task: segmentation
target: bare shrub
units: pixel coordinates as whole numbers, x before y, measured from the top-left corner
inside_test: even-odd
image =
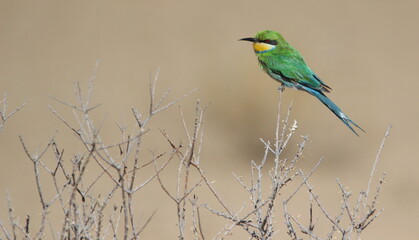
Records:
[[[202,167],[200,154],[202,147],[204,113],[206,109],[197,101],[191,132],[180,108],[181,124],[187,137],[187,144],[181,144],[170,137],[165,130],[161,130],[162,140],[167,142],[169,149],[168,153],[159,153],[153,150],[150,158],[141,154],[145,135],[149,130],[149,123],[155,116],[177,103],[180,99],[167,103],[168,89],[158,98],[155,93],[159,71],[150,80],[150,103],[148,112],[142,113],[132,107],[132,114],[137,124],[129,134],[124,126],[118,126],[122,137],[115,143],[107,143],[101,138],[102,122],[97,123],[92,118],[92,113],[100,104],[93,105],[91,99],[95,74],[91,77],[85,96],[79,83],[74,84],[77,102],[73,104],[54,98],[58,102],[67,106],[73,112],[76,124],[66,119],[53,107],[49,106],[52,113],[77,137],[80,147],[78,152],[64,155],[66,147],[62,147],[54,135],[42,149],[30,150],[24,140],[24,136],[19,136],[22,147],[33,167],[40,206],[40,226],[31,225],[33,216],[27,215],[22,223],[15,212],[10,195],[8,198],[9,223],[0,220],[1,239],[140,239],[143,231],[152,220],[155,212],[142,220],[132,208],[138,192],[152,181],[158,181],[164,195],[175,203],[179,239],[184,239],[188,230],[194,239],[210,238],[211,233],[206,233],[202,221],[202,211],[206,211],[214,215],[216,219],[225,223],[225,227],[213,235],[212,239],[225,239],[231,237],[232,230],[238,227],[244,230],[250,239],[273,239],[279,231],[286,231],[290,239],[302,239],[303,235],[311,239],[360,239],[361,232],[383,212],[375,207],[384,181],[384,173],[376,185],[376,191],[372,190],[377,163],[390,129],[388,128],[374,163],[366,189],[359,194],[354,206],[350,203],[351,192],[337,179],[337,185],[341,193],[340,199],[341,205],[337,215],[332,215],[315,192],[309,181],[324,159],[319,160],[308,174],[299,169],[297,163],[307,142],[307,137],[303,137],[293,158],[282,158],[284,150],[297,130],[297,121],[289,122],[291,105],[283,121],[280,117],[282,92],[280,92],[275,138],[272,142],[261,139],[264,146],[264,154],[259,162],[252,161],[250,167],[250,175],[248,179],[234,175],[238,183],[237,187],[245,190],[250,199],[230,207],[213,185],[211,180]],[[307,212],[308,223],[304,223],[288,209],[297,193],[302,192],[307,193],[307,198],[310,203]],[[330,231],[324,235],[316,232],[314,209],[330,227]],[[24,105],[20,106],[10,113],[6,114],[6,97],[4,97],[1,114],[0,133],[5,121]],[[199,198],[197,192],[198,188],[212,195],[218,204],[211,206],[206,199]],[[177,163],[177,179],[168,179],[165,175],[167,166]],[[52,213],[61,216],[58,229],[56,224],[52,224],[50,218]],[[95,190],[99,182],[108,182],[106,190]],[[87,176],[86,168],[96,169],[97,176]],[[147,168],[154,168],[152,174],[144,177]],[[168,187],[167,181],[175,182],[175,188]],[[269,192],[264,191],[265,184],[269,184]],[[282,189],[293,186],[287,193]],[[274,161],[272,167],[267,166],[269,161]]]

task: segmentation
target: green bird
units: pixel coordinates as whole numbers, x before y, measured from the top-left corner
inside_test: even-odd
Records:
[[[262,69],[271,77],[281,83],[280,90],[283,90],[283,86],[304,91],[314,96],[322,102],[326,106],[348,127],[358,136],[358,134],[350,124],[351,124],[365,132],[365,131],[354,122],[345,114],[341,110],[338,106],[325,96],[324,92],[330,92],[331,88],[322,81],[306,64],[301,54],[286,41],[280,33],[274,31],[266,30],[257,33],[255,37],[243,38],[241,40],[253,42],[253,48]]]

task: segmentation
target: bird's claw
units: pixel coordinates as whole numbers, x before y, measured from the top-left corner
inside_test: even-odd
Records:
[[[286,89],[285,88],[284,84],[281,84],[278,89],[281,93],[282,92]]]

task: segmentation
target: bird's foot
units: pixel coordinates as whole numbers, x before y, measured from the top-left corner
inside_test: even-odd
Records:
[[[285,88],[284,84],[281,84],[278,89],[281,93],[282,92],[286,89]]]

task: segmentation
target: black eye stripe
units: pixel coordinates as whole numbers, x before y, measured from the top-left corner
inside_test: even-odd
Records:
[[[279,43],[275,40],[265,39],[267,40],[260,40],[260,42],[261,42],[273,45],[277,45]]]

